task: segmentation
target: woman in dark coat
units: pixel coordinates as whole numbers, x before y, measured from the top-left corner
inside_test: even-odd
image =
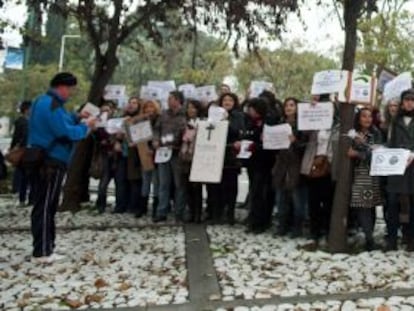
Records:
[[[277,193],[277,201],[279,226],[277,234],[284,235],[290,231],[294,237],[302,236],[302,228],[305,215],[306,197],[305,184],[303,178],[300,173],[302,161],[307,141],[307,135],[297,129],[297,110],[298,100],[294,98],[287,98],[283,104],[284,112],[284,122],[288,123],[292,128],[293,134],[291,138],[291,145],[288,149],[279,151],[276,157],[276,162],[273,171],[274,183]],[[293,219],[291,219],[290,215],[293,215]]]
[[[397,250],[397,242],[398,230],[400,226],[400,214],[408,215],[405,220],[408,223],[406,233],[408,241],[407,248],[408,251],[414,251],[414,166],[411,157],[406,169],[405,174],[401,176],[389,176],[387,180],[388,206],[388,219],[387,226],[388,231],[387,250]],[[410,89],[402,93],[401,98],[401,104],[399,112],[397,116],[394,120],[391,125],[389,136],[388,147],[393,148],[402,148],[414,151],[414,89]]]
[[[241,170],[241,166],[240,162],[237,158],[237,154],[240,147],[240,142],[245,129],[245,119],[243,114],[239,109],[239,101],[237,95],[232,93],[228,93],[220,96],[218,103],[220,107],[222,107],[227,111],[228,115],[229,126],[225,153],[224,166],[221,184],[209,184],[208,187],[209,202],[211,206],[209,210],[211,214],[210,217],[213,221],[213,223],[220,223],[223,215],[224,209],[226,209],[226,222],[230,224],[234,224],[234,215],[236,202],[238,191],[238,176]]]

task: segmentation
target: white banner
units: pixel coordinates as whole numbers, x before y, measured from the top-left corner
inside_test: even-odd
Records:
[[[411,153],[410,150],[403,149],[383,148],[378,148],[372,151],[371,167],[370,174],[372,176],[393,176],[404,175],[409,158]]]
[[[292,128],[289,124],[285,123],[280,125],[273,126],[269,126],[265,125],[263,131],[263,150],[281,150],[289,148],[291,143],[289,137],[292,133]]]
[[[228,121],[224,121],[213,123],[206,121],[200,121],[198,126],[195,149],[194,156],[192,163],[190,178],[190,182],[215,183],[221,183],[223,168],[226,145],[228,129]]]
[[[302,103],[298,104],[298,130],[302,131],[317,130],[323,130],[330,129],[333,123],[334,109],[333,103],[329,102],[325,102],[323,103],[318,103],[314,104],[306,103]]]

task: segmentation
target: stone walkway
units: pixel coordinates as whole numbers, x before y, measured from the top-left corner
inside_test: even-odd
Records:
[[[58,252],[67,256],[67,261],[50,265],[38,266],[30,262],[31,238],[28,223],[30,209],[11,206],[10,200],[2,198],[0,202],[0,236],[2,249],[0,253],[0,310],[68,310],[72,307],[83,310],[105,309],[130,311],[135,310],[182,310],[289,311],[373,310],[377,311],[414,310],[414,255],[401,251],[384,254],[380,251],[350,255],[343,254],[333,255],[321,251],[307,252],[303,247],[308,241],[273,238],[269,233],[257,236],[246,234],[242,226],[229,227],[225,226],[206,227],[202,225],[175,226],[172,222],[162,226],[153,226],[149,219],[135,220],[132,215],[97,215],[91,211],[82,211],[74,216],[69,213],[58,214]]]

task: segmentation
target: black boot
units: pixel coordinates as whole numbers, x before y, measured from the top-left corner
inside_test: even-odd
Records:
[[[152,218],[155,219],[157,214],[158,201],[158,197],[153,196],[155,197],[153,197],[152,210]]]
[[[386,247],[385,251],[396,251],[398,250],[397,239],[388,238],[386,242]]]
[[[227,221],[229,225],[233,226],[235,223],[235,205],[231,204],[228,206],[227,213]]]
[[[141,197],[141,207],[143,211],[143,214],[146,215],[147,215],[148,211],[148,205],[149,197],[147,196],[145,197]]]

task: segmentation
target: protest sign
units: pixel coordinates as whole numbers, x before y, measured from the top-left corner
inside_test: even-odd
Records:
[[[192,98],[190,99],[195,99],[197,95],[196,90],[196,88],[194,84],[183,84],[178,87],[178,90],[182,92],[185,98],[187,99]]]
[[[331,94],[338,94],[338,100],[342,102],[346,101],[345,93],[349,82],[350,73],[348,71],[334,70],[326,70],[328,71],[323,71],[315,73],[313,80],[311,92],[312,95]]]
[[[410,150],[403,149],[385,148],[378,148],[373,150],[372,154],[370,174],[372,176],[393,176],[404,175],[409,158],[411,153]]]
[[[238,159],[248,159],[252,156],[252,152],[248,150],[253,143],[253,141],[249,140],[242,140],[241,143],[240,150],[237,156]]]
[[[147,86],[161,89],[163,92],[168,94],[171,92],[176,90],[176,85],[174,80],[171,80],[167,81],[148,81]]]
[[[217,122],[222,121],[227,119],[228,115],[227,111],[224,108],[212,105],[212,106],[209,107],[208,112],[208,120],[212,122]]]
[[[398,75],[386,69],[383,69],[380,74],[378,78],[377,90],[381,92],[382,94],[384,91],[385,85],[396,77]]]
[[[210,85],[206,86],[203,86],[196,88],[197,99],[203,102],[211,102],[217,99],[218,97],[217,92],[216,94],[216,89],[214,85]]]
[[[292,127],[288,124],[285,123],[280,125],[272,126],[265,125],[263,131],[263,150],[279,150],[288,149],[291,143],[289,137],[292,133]]]
[[[129,140],[133,143],[138,143],[147,141],[151,140],[153,136],[151,124],[149,120],[144,120],[146,121],[141,121],[134,124],[127,125],[127,132]]]
[[[333,103],[329,102],[325,102],[323,103],[318,103],[314,104],[306,103],[302,103],[298,104],[298,129],[302,131],[315,130],[319,130],[330,129],[333,123],[334,109]]]
[[[264,90],[266,90],[270,91],[274,89],[273,84],[274,83],[263,81],[252,81],[249,89],[250,90],[249,97],[252,98],[258,97]]]
[[[385,84],[383,95],[383,100],[388,101],[392,99],[399,99],[400,97],[402,92],[411,88],[412,86],[412,76],[410,72],[404,72],[389,82]]]
[[[118,102],[121,98],[126,97],[126,86],[124,85],[108,85],[105,87],[104,94],[104,99],[109,100],[113,100]]]
[[[114,119],[109,119],[106,124],[106,126],[105,128],[108,134],[114,134],[123,133],[125,132],[124,125],[124,118],[112,118]]]
[[[228,121],[224,121],[213,123],[206,121],[200,121],[198,126],[194,156],[191,169],[190,178],[190,182],[216,183],[220,183],[222,178],[224,159],[228,129]]]
[[[161,147],[157,149],[155,156],[155,163],[159,164],[166,163],[171,160],[172,154],[172,149],[169,147]]]
[[[22,70],[24,66],[24,49],[20,48],[8,47],[6,53],[4,61],[4,68],[18,70]]]
[[[377,84],[376,78],[367,75],[359,74],[353,74],[352,81],[350,89],[350,96],[349,101],[356,104],[373,105],[375,104],[376,92],[376,82]]]
[[[81,113],[86,113],[90,115],[91,116],[96,117],[100,115],[100,108],[95,105],[91,103],[86,103],[83,108],[82,107]]]

